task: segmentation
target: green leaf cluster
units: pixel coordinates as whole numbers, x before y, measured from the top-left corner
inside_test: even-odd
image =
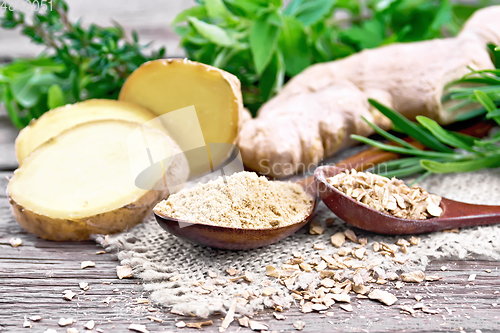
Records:
[[[127,37],[123,28],[117,23],[110,27],[102,27],[94,24],[84,27],[81,21],[70,22],[68,18],[68,6],[64,0],[52,0],[52,7],[34,13],[30,21],[23,12],[15,10],[7,10],[0,20],[1,27],[8,29],[20,28],[22,33],[31,38],[32,42],[45,46],[46,50],[36,59],[18,59],[9,64],[0,67],[0,101],[4,103],[11,119],[18,128],[23,128],[33,119],[38,117],[46,111],[61,105],[93,98],[102,98],[113,99],[117,97],[122,85],[130,73],[143,63],[149,60],[161,58],[165,52],[164,48],[148,56],[144,52],[144,46],[139,44],[137,33],[132,31],[132,41]]]
[[[442,102],[453,100],[455,104],[447,109],[450,113],[459,110],[470,110],[460,114],[456,117],[457,121],[464,121],[485,114],[487,119],[492,119],[500,115],[500,111],[491,112],[487,112],[500,105],[500,50],[496,51],[494,46],[490,46],[496,67],[496,69],[490,70],[484,70],[472,71],[465,75],[460,79],[450,83],[446,89],[447,93],[442,98]],[[486,95],[489,99],[478,97]],[[478,96],[477,92],[482,92]]]
[[[356,135],[351,135],[354,139],[384,150],[408,156],[400,159],[385,163],[377,167],[375,172],[388,177],[405,177],[419,173],[423,174],[417,181],[433,173],[446,173],[474,171],[479,169],[500,167],[500,131],[488,138],[480,139],[445,129],[433,120],[423,116],[416,116],[417,123],[412,122],[402,116],[396,111],[370,99],[369,102],[392,121],[397,128],[430,149],[426,150],[420,149],[365,120],[376,132],[396,145],[387,144],[374,140]],[[479,90],[475,90],[476,99],[485,109],[488,115],[500,126],[500,111],[487,94]]]
[[[420,0],[291,0],[286,7],[280,0],[198,0],[196,6],[187,9],[179,14],[172,23],[175,32],[181,36],[181,44],[191,59],[221,68],[236,75],[241,80],[245,105],[254,113],[260,105],[274,95],[287,80],[299,73],[311,64],[333,60],[344,57],[361,50],[395,42],[406,42],[455,35],[463,23],[476,9],[492,2],[483,0],[465,4],[449,0],[434,1]]]

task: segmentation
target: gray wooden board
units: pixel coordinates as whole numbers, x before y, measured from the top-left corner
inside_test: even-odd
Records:
[[[150,332],[187,331],[198,331],[187,329],[176,329],[175,321],[196,322],[201,320],[194,318],[184,318],[169,314],[167,309],[161,309],[149,304],[137,304],[137,298],[147,297],[137,279],[127,279],[119,280],[116,276],[116,258],[110,254],[96,254],[100,249],[94,242],[59,243],[42,240],[24,231],[12,218],[5,195],[6,179],[17,166],[15,158],[13,141],[18,131],[12,127],[4,112],[0,111],[0,327],[2,331],[19,332],[44,332],[48,327],[60,332],[66,332],[66,328],[59,327],[57,323],[61,317],[77,320],[72,326],[84,333],[83,324],[91,319],[105,332],[125,332],[131,323],[145,324]],[[286,312],[287,321],[276,321],[269,310],[259,313],[254,319],[269,324],[270,330],[283,331],[296,331],[291,324],[300,319],[306,323],[305,332],[337,331],[342,332],[398,332],[403,330],[407,332],[463,331],[500,332],[500,262],[469,259],[464,261],[443,260],[431,262],[427,273],[443,276],[443,280],[422,285],[407,284],[400,290],[392,290],[399,298],[398,303],[390,307],[365,299],[353,301],[354,312],[350,313],[343,311],[335,304],[330,311],[334,313],[333,318],[319,313],[301,314],[296,308]],[[174,56],[182,55],[182,51],[177,48],[178,39],[172,32],[168,24],[177,12],[194,4],[192,0],[103,1],[93,0],[69,0],[72,18],[84,17],[99,24],[107,24],[111,17],[124,25],[127,31],[137,29],[144,42],[155,40],[154,46],[167,45],[167,55]],[[41,49],[29,44],[28,39],[20,36],[18,31],[0,31],[0,58],[36,55]],[[406,304],[413,305],[417,294],[424,297],[422,302],[441,312],[437,315],[419,314],[413,317],[400,313],[399,306]],[[37,314],[43,317],[42,321],[33,323],[32,329],[28,330],[22,328],[24,317]],[[215,325],[203,329],[208,332],[217,332],[222,316],[212,316]],[[70,289],[77,294],[71,302],[62,299],[62,291]],[[23,245],[13,249],[8,242],[13,236],[23,239]],[[80,269],[80,262],[88,259],[97,263],[95,268]],[[91,289],[85,292],[79,291],[78,282],[88,282]],[[153,322],[145,317],[150,315],[161,318],[163,323]],[[234,322],[227,331],[232,333],[240,329]],[[478,274],[474,281],[467,281],[470,274]],[[447,266],[447,271],[441,271],[440,266]]]
[[[196,322],[201,320],[194,318],[185,318],[170,314],[167,309],[158,308],[150,304],[137,304],[137,298],[148,298],[137,279],[127,279],[119,280],[116,276],[116,258],[110,254],[96,254],[100,249],[94,242],[53,242],[42,240],[24,231],[14,220],[10,213],[7,199],[3,190],[0,195],[0,326],[2,330],[14,332],[21,331],[24,317],[39,314],[43,319],[39,322],[35,322],[30,332],[44,332],[48,327],[64,333],[67,329],[59,327],[57,323],[60,318],[72,318],[77,321],[72,326],[83,332],[83,325],[89,320],[94,320],[97,327],[107,332],[117,332],[126,331],[131,323],[144,324],[150,332],[178,331],[191,331],[185,328],[179,330],[175,325],[175,321]],[[300,319],[306,323],[305,332],[339,331],[350,332],[380,332],[387,331],[428,332],[456,330],[491,332],[497,331],[500,327],[500,262],[480,260],[448,261],[431,262],[427,274],[443,275],[443,280],[419,285],[406,284],[401,290],[391,289],[399,298],[398,304],[388,307],[367,299],[353,300],[354,311],[350,313],[343,311],[336,304],[332,307],[333,317],[318,313],[302,314],[295,309],[285,312],[286,321],[275,321],[271,311],[262,311],[254,319],[269,324],[270,330],[283,331],[296,331],[291,324]],[[400,313],[399,306],[416,304],[415,295],[424,296],[422,302],[441,312],[436,315],[420,313],[415,317]],[[203,329],[209,332],[217,332],[222,316],[212,316],[215,325]],[[62,292],[68,288],[77,294],[71,302],[62,299]],[[8,242],[13,236],[23,239],[23,245],[13,249]],[[5,189],[10,172],[0,172],[0,188]],[[80,263],[86,259],[97,263],[94,268],[80,269]],[[83,293],[79,288],[78,282],[88,282],[91,289]],[[162,319],[161,323],[152,321],[145,316],[152,316]],[[228,331],[235,331],[240,327],[234,322]],[[469,274],[477,274],[475,281],[468,281]],[[447,271],[441,271],[440,266],[447,266]]]

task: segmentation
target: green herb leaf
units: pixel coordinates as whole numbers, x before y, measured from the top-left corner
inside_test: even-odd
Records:
[[[194,17],[200,19],[204,18],[208,15],[207,10],[204,6],[194,6],[187,9],[186,9],[178,14],[171,23],[171,25],[175,25],[181,22],[187,21],[189,17]]]
[[[370,104],[371,104],[392,121],[395,126],[402,130],[408,135],[428,147],[437,151],[444,152],[452,152],[452,150],[444,145],[431,135],[427,132],[423,130],[414,123],[410,121],[395,111],[381,104],[375,100],[369,99]]]
[[[475,158],[471,160],[465,161],[447,162],[443,163],[430,160],[422,160],[420,163],[422,167],[431,172],[436,173],[468,172],[473,171],[479,170],[485,168],[491,168],[500,166],[500,154],[494,156],[479,158]]]
[[[435,121],[426,117],[422,116],[417,116],[416,118],[418,122],[433,134],[435,138],[444,143],[453,147],[463,149],[469,151],[473,151],[472,147],[468,145],[468,144],[444,129]]]
[[[19,76],[12,80],[11,87],[12,94],[16,101],[18,101],[22,106],[26,108],[30,108],[37,104],[39,97],[39,90],[37,86],[29,82],[32,80],[34,74],[31,72],[27,72]]]
[[[260,87],[262,97],[266,100],[280,89],[284,81],[285,70],[285,66],[282,54],[278,49],[273,56],[272,60],[267,67],[263,73],[259,81],[259,89]]]
[[[258,74],[262,74],[269,63],[276,49],[281,27],[275,25],[274,23],[278,14],[272,12],[261,16],[258,20],[255,21],[249,37],[250,47],[252,53],[254,65]]]
[[[284,59],[287,74],[291,76],[297,75],[299,73],[311,64],[311,56],[308,44],[307,43],[307,36],[305,30],[305,28],[301,22],[293,17],[285,16],[283,20],[283,27],[278,41],[278,45],[281,53],[287,55]]]
[[[477,99],[484,107],[487,110],[488,114],[492,113],[498,110],[494,102],[489,98],[487,94],[482,91],[476,90],[474,92],[475,96]],[[492,119],[499,125],[500,125],[500,116],[491,116]]]
[[[227,32],[221,28],[215,25],[204,22],[194,17],[189,17],[188,20],[201,35],[211,42],[217,45],[222,46],[229,46],[236,42],[235,39],[231,38]]]
[[[400,145],[409,149],[418,149],[418,148],[399,138],[380,128],[380,127],[375,124],[372,123],[362,116],[362,119],[371,127],[375,130],[375,132],[387,139]]]
[[[425,151],[421,150],[404,148],[396,146],[385,144],[378,141],[357,135],[351,135],[351,138],[356,140],[376,147],[384,150],[400,154],[419,156],[429,158],[452,158],[460,156],[454,153],[450,153],[430,151]]]
[[[214,19],[218,20],[235,21],[236,17],[229,11],[222,0],[205,0],[204,3],[208,16]]]
[[[290,16],[294,16],[306,26],[312,25],[332,14],[334,3],[335,5],[336,0],[293,0],[287,7],[284,12],[284,14]]]
[[[56,84],[54,84],[48,89],[47,96],[47,106],[49,110],[51,110],[57,108],[57,107],[65,105],[64,93],[60,86]]]
[[[485,119],[491,119],[497,117],[499,117],[500,115],[500,109],[496,109],[498,110],[492,111],[487,113],[485,117],[487,118]]]
[[[407,167],[389,171],[385,172],[377,172],[379,175],[390,178],[394,177],[399,178],[403,178],[408,177],[417,173],[421,172],[425,170],[423,167],[418,164],[410,166]]]

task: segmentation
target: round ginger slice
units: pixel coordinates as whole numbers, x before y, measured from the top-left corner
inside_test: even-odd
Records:
[[[171,136],[186,154],[190,167],[192,175],[202,174],[219,165],[229,156],[238,133],[240,115],[243,111],[242,99],[239,80],[233,75],[214,67],[185,59],[153,60],[142,65],[131,74],[121,89],[119,100],[133,103],[143,107],[160,117],[162,122]],[[194,118],[185,108],[193,106],[195,110]],[[210,163],[203,163],[203,153],[208,156]],[[199,149],[200,153],[196,154],[187,153]]]
[[[156,203],[168,195],[168,189],[156,190],[137,187],[137,173],[148,168],[152,162],[158,163],[163,160],[163,182],[179,184],[186,180],[188,176],[187,162],[177,146],[166,133],[154,128],[123,120],[103,120],[80,124],[64,132],[42,145],[26,158],[20,168],[16,170],[8,185],[7,191],[15,220],[28,231],[42,238],[58,241],[79,241],[89,239],[91,234],[109,234],[119,232],[132,227],[142,221]]]
[[[72,127],[82,123],[95,120],[116,119],[126,120],[141,123],[148,122],[148,126],[157,128],[163,131],[166,131],[160,121],[154,119],[155,115],[143,108],[134,104],[114,100],[94,99],[78,103],[65,105],[47,112],[20,132],[15,142],[17,160],[20,165],[28,155],[43,143]]]

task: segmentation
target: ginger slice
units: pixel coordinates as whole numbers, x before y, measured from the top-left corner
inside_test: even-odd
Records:
[[[158,120],[154,120],[155,115],[143,108],[130,103],[112,100],[95,99],[73,104],[69,104],[52,110],[45,113],[39,118],[21,131],[16,140],[16,156],[20,165],[28,155],[43,143],[72,127],[82,123],[96,120],[117,119],[132,121],[140,123],[144,123],[148,122],[148,126],[156,128],[163,131],[166,131],[162,124]]]
[[[185,153],[189,163],[192,176],[202,174],[219,165],[229,156],[238,133],[239,123],[244,114],[239,80],[231,74],[211,66],[183,59],[154,60],[144,64],[132,73],[123,86],[119,96],[119,100],[126,101],[142,106],[158,116],[165,126],[172,137]]]
[[[8,185],[9,198],[16,221],[28,231],[46,239],[62,241],[69,240],[88,240],[91,234],[108,234],[122,231],[139,223],[155,204],[167,195],[170,188],[166,189],[148,188],[137,183],[137,174],[150,166],[149,154],[157,165],[164,160],[165,179],[156,172],[147,173],[161,181],[166,180],[167,184],[181,184],[183,179],[187,179],[187,162],[175,144],[165,132],[136,123],[120,120],[101,120],[81,124],[64,132],[42,145],[26,158],[21,166],[14,174]],[[145,150],[143,137],[148,143],[149,153]],[[153,185],[153,180],[144,185]]]

